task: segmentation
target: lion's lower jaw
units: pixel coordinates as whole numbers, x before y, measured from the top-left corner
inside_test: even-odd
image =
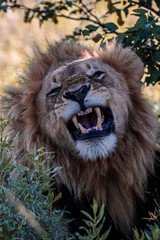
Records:
[[[79,155],[82,159],[86,161],[91,160],[89,161],[94,161],[99,158],[107,158],[109,154],[109,153],[113,152],[116,146],[117,140],[115,134],[111,134],[108,136],[100,138],[102,139],[97,138],[97,139],[93,141],[87,140],[82,140],[84,141],[79,140],[77,141],[76,146],[76,150],[78,151]]]

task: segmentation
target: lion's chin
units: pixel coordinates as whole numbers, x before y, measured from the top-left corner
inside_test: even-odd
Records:
[[[110,153],[114,151],[116,147],[117,138],[116,137],[113,133],[108,136],[104,137],[91,139],[81,140],[76,141],[76,149],[78,152],[80,157],[85,161],[94,161],[99,158],[101,158],[106,159]]]

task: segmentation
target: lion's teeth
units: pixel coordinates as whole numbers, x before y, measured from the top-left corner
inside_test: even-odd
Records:
[[[92,108],[88,108],[84,111],[81,111],[77,113],[77,116],[83,116],[88,114],[92,112]]]
[[[79,124],[78,123],[77,116],[75,114],[72,118],[72,120],[77,129],[79,129]]]
[[[92,108],[87,108],[89,109],[86,109],[85,113],[86,111],[86,114],[88,114],[92,112]]]
[[[101,123],[105,122],[104,121],[104,115],[102,115],[101,119]]]
[[[85,114],[81,111],[82,112],[78,112],[77,115],[80,116],[84,115]]]
[[[94,109],[97,115],[97,125],[96,125],[99,130],[103,130],[102,127],[102,123],[101,125],[102,120],[101,111],[99,107],[95,107]]]
[[[101,118],[97,118],[97,125],[96,125],[99,130],[104,130],[102,129]]]
[[[92,111],[92,108],[89,108],[89,113],[93,112]]]
[[[97,117],[101,118],[101,111],[99,107],[95,107],[94,109],[97,115]]]
[[[80,129],[83,134],[87,133],[87,129],[85,129],[79,122],[78,124]]]

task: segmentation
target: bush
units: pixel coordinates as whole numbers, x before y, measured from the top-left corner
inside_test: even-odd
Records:
[[[67,232],[67,223],[71,220],[63,219],[64,211],[55,208],[54,205],[57,200],[61,197],[61,193],[55,196],[54,193],[54,183],[53,179],[57,172],[60,168],[44,170],[45,163],[51,159],[43,157],[47,154],[42,147],[38,152],[36,157],[30,153],[26,153],[29,159],[33,164],[33,170],[32,170],[17,163],[16,159],[14,159],[14,149],[15,147],[13,141],[8,140],[8,135],[4,137],[4,131],[8,123],[5,119],[1,118],[1,131],[0,146],[1,150],[0,159],[0,184],[1,182],[0,191],[0,239],[8,239],[12,240],[17,239],[31,239],[39,240],[43,239],[48,240],[52,239],[57,240],[67,237],[67,239],[73,239]],[[7,158],[7,153],[12,152]]]
[[[65,211],[56,208],[55,203],[62,197],[60,192],[57,196],[54,193],[54,177],[61,168],[61,167],[46,170],[45,166],[46,162],[51,160],[50,155],[54,158],[54,154],[46,152],[44,148],[39,149],[37,155],[27,152],[25,153],[33,164],[33,169],[20,165],[14,155],[14,149],[16,149],[16,140],[18,136],[12,141],[9,138],[10,133],[6,135],[4,133],[9,121],[1,117],[0,120],[0,239],[5,240],[23,240],[27,239],[34,240],[60,240],[65,239],[70,240],[76,238],[68,233],[68,224],[71,220],[64,218]],[[85,235],[83,236],[78,232],[76,239],[83,240],[102,240],[106,239],[109,233],[110,229],[105,232],[107,233],[100,234],[105,220],[104,215],[104,206],[103,204],[99,212],[96,201],[94,200],[92,205],[93,217],[86,212],[82,211],[86,218],[89,218],[84,220],[85,225],[80,228],[85,230]]]

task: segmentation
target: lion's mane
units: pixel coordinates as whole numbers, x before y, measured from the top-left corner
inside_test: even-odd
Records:
[[[77,43],[63,43],[49,44],[45,52],[36,47],[34,51],[34,56],[29,60],[23,76],[20,77],[20,83],[18,87],[7,91],[12,95],[8,102],[9,108],[9,117],[13,119],[10,124],[10,129],[14,130],[13,138],[19,132],[19,139],[17,156],[21,156],[25,149],[32,152],[36,153],[41,146],[45,147],[48,151],[55,151],[55,157],[48,167],[53,166],[64,166],[56,178],[57,184],[63,184],[72,192],[74,192],[75,197],[80,199],[83,192],[90,198],[95,197],[99,204],[104,203],[114,223],[120,230],[124,232],[128,231],[133,224],[136,210],[135,200],[138,198],[144,201],[144,192],[147,181],[148,174],[152,172],[154,167],[153,149],[155,142],[156,128],[155,119],[147,102],[142,96],[139,82],[143,75],[143,64],[137,55],[129,48],[125,48],[115,43],[108,44],[105,49],[96,50]],[[109,154],[107,158],[99,158],[95,161],[83,161],[80,156],[72,154],[71,145],[71,141],[64,129],[64,124],[60,121],[54,120],[53,126],[49,125],[43,113],[43,107],[40,102],[43,94],[41,91],[45,77],[52,68],[55,69],[71,62],[93,58],[99,60],[114,70],[112,78],[117,77],[122,83],[122,88],[118,90],[123,94],[127,92],[127,100],[126,98],[128,112],[119,112],[118,108],[114,110],[114,117],[116,122],[116,113],[119,123],[121,118],[125,119],[124,129],[118,129],[118,138],[115,149]],[[24,156],[20,158],[22,163],[29,165],[27,158]],[[120,104],[123,104],[124,99],[119,99]],[[54,131],[54,139],[50,133]],[[118,85],[115,84],[115,90]],[[61,137],[63,134],[63,141]]]

